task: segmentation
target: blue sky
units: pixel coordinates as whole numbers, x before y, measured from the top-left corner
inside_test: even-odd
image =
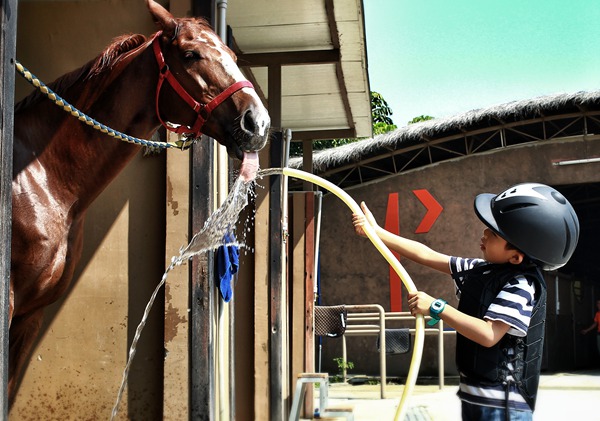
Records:
[[[415,116],[424,115],[443,117],[507,102],[550,94],[600,89],[600,0],[364,0],[369,75],[371,90],[381,93],[393,110],[392,118],[397,126],[403,126]]]

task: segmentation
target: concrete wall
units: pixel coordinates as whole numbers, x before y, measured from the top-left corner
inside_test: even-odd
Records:
[[[484,227],[473,212],[473,198],[481,192],[499,193],[510,185],[525,181],[540,182],[556,186],[600,181],[599,164],[571,166],[556,166],[551,163],[556,160],[589,158],[600,155],[600,142],[579,137],[507,148],[489,153],[464,157],[412,171],[348,190],[357,202],[366,201],[380,225],[384,225],[388,194],[397,192],[399,196],[400,231],[402,235],[422,242],[444,253],[462,256],[480,257],[479,241]],[[353,231],[350,210],[332,194],[324,197],[321,243],[321,305],[354,304],[380,304],[390,311],[388,265],[368,240],[356,236]],[[403,259],[402,262],[418,287],[431,295],[444,298],[452,305],[457,305],[451,278]],[[355,373],[378,374],[378,362],[374,337],[350,337],[348,341],[348,360],[355,364]],[[445,209],[427,234],[414,234],[425,213],[425,209],[412,191],[426,188]],[[425,340],[425,349],[420,374],[437,376],[436,336],[428,336]],[[323,368],[331,373],[338,371],[331,359],[342,356],[340,340],[330,339],[325,341],[323,356]],[[388,375],[405,375],[410,361],[410,354],[388,359]],[[457,374],[453,363],[455,341],[449,338],[446,342],[446,374]],[[406,291],[403,287],[403,308],[406,309]]]

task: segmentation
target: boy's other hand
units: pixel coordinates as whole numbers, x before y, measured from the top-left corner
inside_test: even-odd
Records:
[[[375,228],[378,226],[372,214],[366,205],[365,202],[361,202],[361,208],[364,214],[364,216],[360,214],[352,214],[352,220],[356,234],[361,236],[366,237],[366,233],[364,229],[365,224],[369,223],[368,224]]]
[[[421,314],[425,316],[429,315],[431,305],[434,300],[434,298],[425,293],[426,292],[418,291],[414,293],[408,293],[408,303],[410,311],[412,316],[416,316],[417,314]]]

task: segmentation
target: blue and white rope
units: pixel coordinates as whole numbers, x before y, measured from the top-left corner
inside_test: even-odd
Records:
[[[66,112],[77,118],[82,122],[90,126],[99,131],[117,139],[123,141],[153,148],[170,148],[175,147],[183,150],[189,148],[195,139],[183,138],[174,142],[160,142],[149,140],[140,139],[123,133],[113,129],[99,122],[80,111],[53,91],[22,65],[19,61],[15,60],[15,65],[18,72],[31,84],[39,90],[52,101]]]

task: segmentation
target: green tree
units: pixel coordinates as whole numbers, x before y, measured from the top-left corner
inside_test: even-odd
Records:
[[[376,92],[371,92],[371,108],[373,127],[373,135],[379,135],[396,129],[397,127],[393,122],[391,117],[393,112],[391,108],[382,95]],[[327,149],[355,142],[362,138],[343,138],[341,139],[333,139],[313,141],[313,150],[319,150]],[[290,156],[302,156],[302,142],[293,142],[290,146]]]
[[[408,124],[412,124],[425,121],[434,119],[434,117],[425,115],[421,115],[421,116],[414,117],[411,121],[408,122]]]
[[[372,116],[373,124],[380,123],[384,123],[389,126],[393,125],[393,122],[391,116],[393,112],[391,108],[385,100],[382,95],[376,92],[371,92],[371,112]]]

